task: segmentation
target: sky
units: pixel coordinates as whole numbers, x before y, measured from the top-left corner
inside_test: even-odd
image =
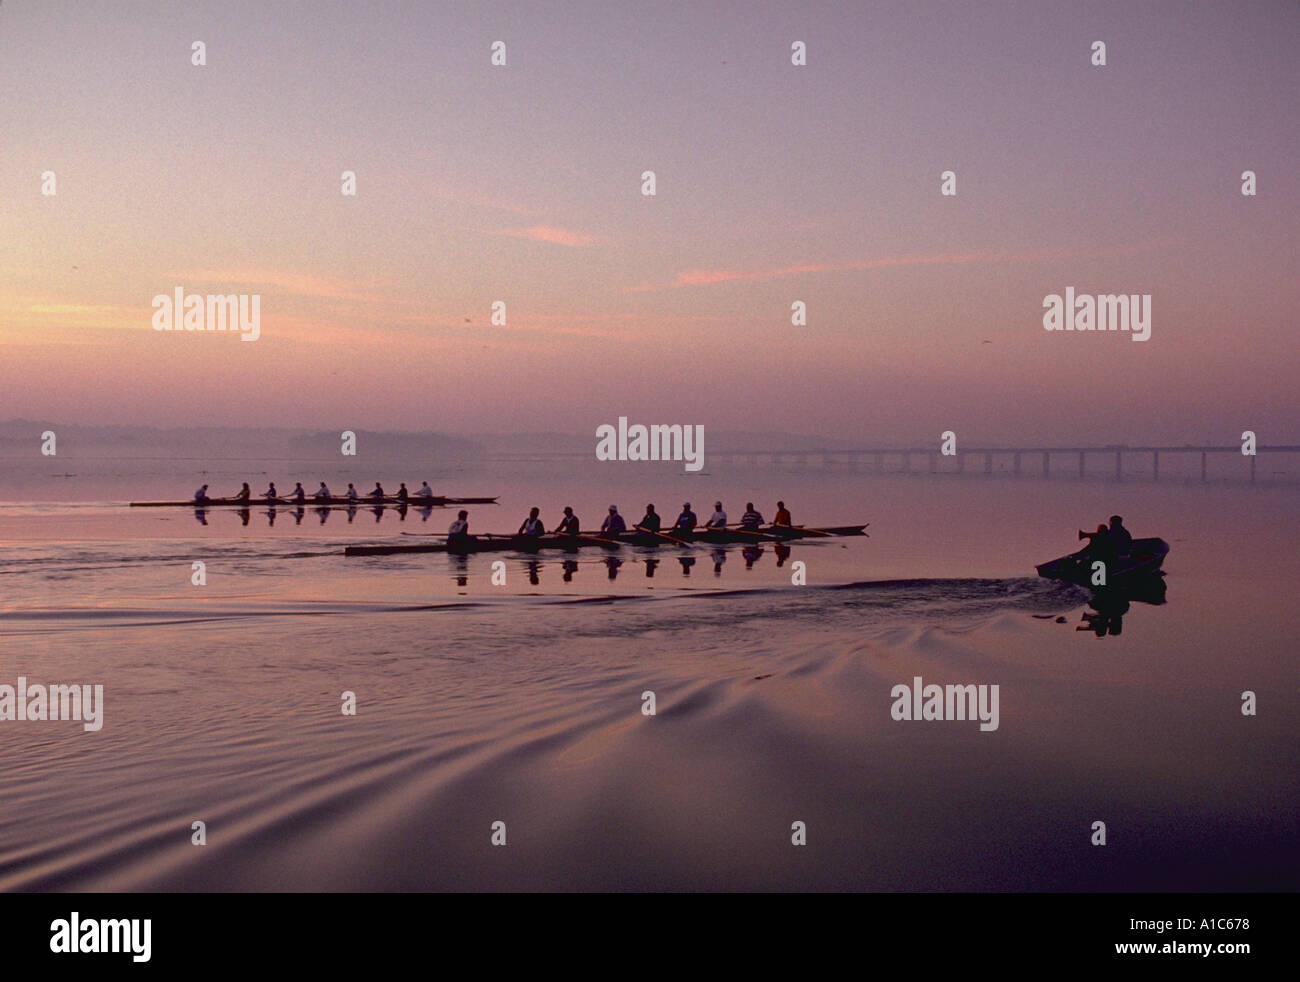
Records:
[[[4,0],[0,19],[0,417],[143,425],[295,426],[472,432],[589,431],[616,420],[825,435],[873,445],[937,439],[945,429],[972,443],[1236,442],[1245,428],[1267,443],[1299,443],[1298,410],[1300,5],[1100,2],[935,3],[647,2],[77,2]],[[1151,339],[1043,330],[1043,298],[1076,292],[1151,294]],[[152,298],[174,292],[260,295],[260,339],[152,330]],[[1258,194],[1241,195],[1242,171],[1257,173]],[[340,194],[342,171],[356,172],[357,195]],[[956,196],[939,194],[945,170],[956,173]],[[1105,67],[1090,64],[1095,40],[1107,43]],[[506,66],[491,65],[492,42],[506,43]],[[807,65],[791,64],[792,42],[806,43]],[[506,303],[506,325],[490,323],[492,302]],[[807,325],[791,324],[793,302],[807,304]],[[206,44],[206,65],[191,64],[192,42]],[[55,172],[57,195],[41,194],[44,172]],[[656,195],[641,194],[645,170],[656,173]]]

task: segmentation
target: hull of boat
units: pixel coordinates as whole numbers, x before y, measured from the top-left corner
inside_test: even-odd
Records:
[[[616,549],[622,546],[665,547],[684,547],[694,544],[722,544],[771,543],[799,539],[865,535],[866,524],[815,529],[784,527],[752,533],[736,530],[698,530],[692,533],[669,532],[658,535],[644,532],[621,533],[617,538],[602,536],[598,533],[583,533],[578,536],[545,535],[540,537],[530,537],[503,535],[476,536],[460,542],[436,541],[365,546],[361,545],[345,547],[345,556],[364,556],[418,553],[444,553],[463,554],[494,551],[538,552],[544,550],[575,551],[582,548]]]
[[[232,498],[212,498],[202,502],[184,501],[131,502],[129,507],[171,507],[194,508],[227,507],[366,507],[417,507],[480,504],[496,504],[497,497],[457,497],[435,496],[431,497],[410,497],[404,502],[392,497],[354,499],[335,497],[324,499],[308,498],[301,502],[290,498],[257,498],[246,501]]]
[[[1134,539],[1130,553],[1109,564],[1106,573],[1108,586],[1113,586],[1126,582],[1135,582],[1150,576],[1160,569],[1170,547],[1162,538]],[[1086,549],[1036,566],[1039,575],[1047,578],[1063,580],[1091,587],[1093,558]]]

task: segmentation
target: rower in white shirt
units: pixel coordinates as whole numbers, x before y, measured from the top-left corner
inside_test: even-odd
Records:
[[[468,512],[464,510],[458,511],[458,519],[449,525],[448,540],[449,544],[454,544],[458,542],[463,542],[468,539]]]
[[[715,512],[705,526],[706,528],[724,530],[727,525],[727,516],[720,501],[715,502]]]
[[[313,498],[319,500],[325,500],[330,498],[331,496],[330,492],[325,483],[326,482],[321,482],[318,490],[313,494]]]
[[[415,493],[414,497],[434,497],[433,493],[427,481],[425,481],[420,489]]]
[[[194,502],[204,502],[208,500],[207,490],[209,486],[208,484],[203,484],[194,494]]]
[[[356,501],[358,498],[358,494],[353,484],[349,482],[346,496],[349,501]]]

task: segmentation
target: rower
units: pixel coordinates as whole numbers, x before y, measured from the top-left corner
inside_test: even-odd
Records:
[[[776,514],[773,520],[773,525],[777,525],[788,526],[792,525],[792,518],[790,512],[787,510],[783,501],[778,501]]]
[[[268,490],[264,493],[263,497],[269,500],[278,499],[278,493],[273,482],[269,484]]]
[[[434,496],[431,488],[428,482],[424,481],[421,487],[415,496],[423,498],[430,498]]]
[[[208,499],[207,491],[209,486],[208,484],[203,484],[194,494],[194,501],[197,503],[205,503]]]
[[[762,515],[756,511],[752,502],[746,502],[746,512],[742,516],[740,525],[743,530],[750,531],[757,531],[764,521]]]
[[[451,545],[460,542],[464,542],[468,540],[468,512],[462,509],[458,514],[457,520],[452,523],[449,527],[448,536],[448,544]]]
[[[402,503],[407,503],[409,496],[408,491],[404,482],[402,482],[396,495],[397,500]]]
[[[233,497],[235,501],[246,503],[251,499],[251,490],[249,485],[246,481],[238,494]]]
[[[305,491],[300,482],[296,482],[295,488],[290,496],[295,503],[302,504],[305,500]]]
[[[572,535],[579,535],[580,523],[571,506],[566,506],[563,511],[565,516],[555,530],[555,534]]]
[[[325,483],[326,482],[321,482],[318,490],[313,494],[313,498],[317,500],[328,500],[331,496],[330,492]]]
[[[347,500],[354,502],[358,499],[358,493],[353,484],[349,482],[346,494]]]
[[[705,526],[708,529],[714,529],[725,530],[727,523],[727,516],[719,500],[715,504],[715,512]]]
[[[697,516],[691,509],[690,503],[686,502],[683,506],[683,511],[678,517],[674,526],[675,530],[682,531],[692,531],[698,523]]]
[[[620,534],[626,531],[626,523],[622,516],[619,514],[615,505],[611,505],[608,509],[609,513],[601,526],[600,530],[603,535],[610,537],[616,537]]]
[[[661,518],[655,511],[653,504],[646,505],[646,513],[642,520],[634,527],[637,529],[657,533],[661,530]]]
[[[377,482],[374,490],[369,493],[368,497],[377,501],[381,501],[385,496],[382,485]]]
[[[534,506],[530,511],[529,516],[521,525],[517,533],[519,535],[534,538],[544,535],[544,527],[539,517],[540,509]]]

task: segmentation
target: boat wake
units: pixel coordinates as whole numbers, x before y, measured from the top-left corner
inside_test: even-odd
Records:
[[[753,625],[767,619],[898,621],[974,624],[990,616],[1015,610],[1038,614],[1066,611],[1087,601],[1088,591],[1066,583],[1035,578],[987,579],[960,578],[869,581],[792,588],[788,586],[625,594],[523,594],[415,603],[350,600],[228,600],[214,603],[136,606],[127,603],[52,607],[31,606],[0,612],[0,627],[13,634],[264,620],[274,618],[369,617],[385,618],[473,613],[516,623],[521,632],[619,635],[639,633],[650,627],[666,630],[703,626]],[[617,616],[601,615],[594,622],[580,614],[584,608],[620,607]],[[535,610],[521,622],[507,611]],[[544,617],[537,608],[553,612]]]

